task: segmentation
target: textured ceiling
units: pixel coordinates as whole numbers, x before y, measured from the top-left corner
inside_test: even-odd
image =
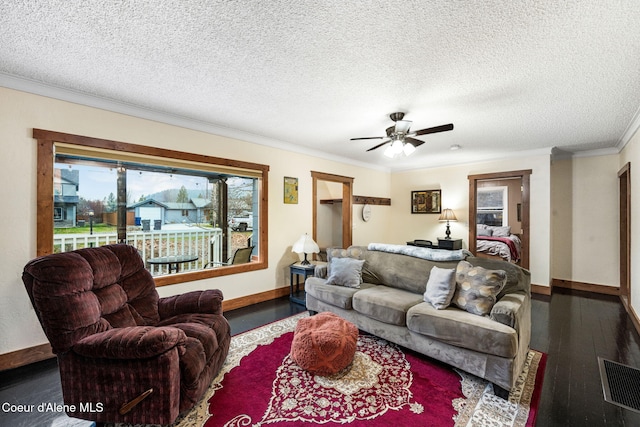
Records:
[[[421,0],[386,1],[302,0],[238,1],[181,0],[150,1],[59,0],[39,1],[12,0],[0,2],[0,85],[45,93],[166,121],[179,121],[216,133],[261,143],[326,155],[394,170],[450,164],[557,149],[573,152],[618,151],[638,127],[640,99],[640,4],[637,0],[601,1],[526,1],[500,0],[481,2]],[[449,123],[456,125],[454,131],[418,137],[426,142],[409,158],[387,159],[382,149],[366,152],[376,141],[348,141],[353,137],[384,135],[384,129],[392,124],[387,114],[397,111],[407,112],[405,119],[413,121],[413,130]],[[453,143],[462,146],[458,151],[448,150]]]

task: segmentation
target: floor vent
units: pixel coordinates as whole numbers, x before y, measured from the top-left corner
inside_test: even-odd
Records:
[[[602,382],[605,401],[633,411],[640,412],[640,370],[629,366],[598,357],[601,378]]]

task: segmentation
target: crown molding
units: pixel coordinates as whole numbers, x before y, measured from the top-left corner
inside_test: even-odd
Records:
[[[618,149],[618,153],[622,151],[625,147],[628,142],[632,139],[637,132],[640,127],[640,106],[636,111],[631,121],[623,134],[616,144],[616,148]]]
[[[219,136],[231,138],[287,151],[360,167],[377,170],[384,172],[391,172],[388,168],[327,153],[323,151],[310,148],[244,131],[218,125],[213,123],[135,105],[74,90],[6,74],[0,72],[0,86],[8,88],[90,107],[175,126]]]

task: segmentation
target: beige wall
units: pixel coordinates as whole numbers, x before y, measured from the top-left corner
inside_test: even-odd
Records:
[[[631,189],[632,193],[631,198],[631,297],[631,304],[636,316],[640,314],[640,238],[636,237],[640,235],[640,174],[638,170],[640,166],[640,132],[638,132],[626,146],[620,154],[619,170],[627,163],[631,164]]]
[[[6,203],[2,215],[3,230],[0,285],[0,354],[41,344],[46,342],[21,281],[22,266],[35,255],[36,193],[36,145],[31,136],[32,127],[260,163],[269,165],[269,269],[159,288],[162,297],[195,289],[221,288],[229,300],[289,285],[288,265],[297,259],[290,246],[304,233],[312,231],[312,187],[311,170],[354,177],[354,194],[362,196],[391,197],[392,206],[372,206],[372,219],[365,223],[361,217],[362,205],[353,205],[353,244],[366,245],[371,242],[401,243],[418,238],[433,239],[444,236],[445,225],[437,220],[438,215],[410,214],[410,191],[442,189],[442,208],[453,208],[459,221],[451,224],[452,237],[468,241],[468,175],[515,170],[531,169],[531,266],[533,284],[547,286],[553,278],[609,285],[617,285],[617,170],[626,162],[640,160],[640,136],[636,136],[619,156],[594,157],[552,162],[550,155],[543,154],[520,158],[390,174],[385,172],[232,139],[7,89],[0,88],[0,168],[5,185],[0,186],[0,197]],[[299,177],[299,204],[283,204],[283,176]],[[637,313],[640,308],[640,281],[636,269],[632,267],[632,302]],[[634,231],[640,223],[640,197],[634,197],[632,202]],[[640,239],[632,239],[632,265],[640,265]],[[640,189],[640,174],[632,174],[632,189]]]
[[[354,194],[369,196],[390,197],[390,179],[388,173],[200,132],[12,90],[0,88],[0,144],[2,151],[0,167],[4,185],[0,186],[0,196],[3,201],[0,276],[0,354],[41,344],[46,342],[21,280],[22,267],[36,254],[36,142],[31,138],[33,128],[37,128],[234,159],[238,159],[269,165],[269,269],[163,287],[158,290],[162,297],[195,289],[218,288],[223,290],[226,300],[288,286],[288,265],[297,259],[297,255],[291,252],[291,245],[305,232],[312,233],[312,187],[311,170],[354,177]],[[354,244],[366,244],[372,240],[385,241],[387,229],[381,225],[390,223],[390,209],[376,209],[374,219],[367,224],[360,220],[359,206],[354,206],[354,221],[353,240]],[[283,176],[299,177],[299,204],[283,204]]]
[[[619,286],[619,252],[618,187],[617,173],[619,168],[619,155],[609,155],[557,160],[552,161],[552,278],[600,285]]]
[[[410,191],[442,189],[442,208],[452,208],[459,221],[451,223],[451,237],[464,239],[464,248],[468,248],[468,213],[469,205],[468,201],[469,175],[531,169],[532,171],[530,188],[531,222],[530,269],[532,273],[532,283],[545,286],[550,285],[550,258],[549,254],[550,240],[550,155],[533,156],[488,162],[405,172],[392,174],[391,180],[392,208],[392,215],[394,223],[393,242],[399,244],[416,239],[426,239],[435,241],[439,237],[444,237],[445,224],[438,221],[438,214],[410,214]]]

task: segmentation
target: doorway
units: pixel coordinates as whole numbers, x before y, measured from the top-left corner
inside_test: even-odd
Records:
[[[353,178],[313,171],[312,170],[313,192],[313,238],[319,245],[321,250],[326,249],[320,242],[339,243],[344,249],[352,245],[352,196]],[[328,210],[334,217],[329,219],[325,218]],[[324,209],[325,205],[330,205],[332,209]],[[329,223],[332,229],[327,228]]]
[[[512,233],[519,237],[521,245],[518,264],[525,269],[529,269],[530,243],[530,210],[529,191],[531,170],[514,171],[484,174],[478,175],[469,175],[469,249],[474,255],[478,256],[477,245],[478,216],[491,218],[495,224],[507,226],[511,223],[513,229]],[[506,204],[493,206],[482,201],[492,194],[487,189],[491,190],[497,196],[503,195]],[[507,194],[512,194],[511,198]]]
[[[619,198],[620,254],[620,296],[625,306],[629,309],[631,298],[630,293],[631,261],[630,259],[631,251],[631,190],[630,163],[626,163],[624,167],[618,172],[619,184]]]

